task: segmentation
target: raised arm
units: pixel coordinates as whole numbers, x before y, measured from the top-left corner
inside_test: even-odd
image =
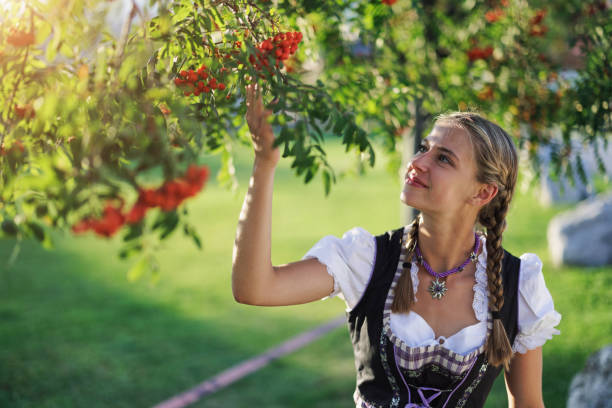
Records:
[[[274,137],[272,129],[266,118],[272,113],[264,108],[262,98],[256,86],[252,86],[247,89],[247,121],[251,133],[255,155],[252,175],[240,215],[233,252],[232,284],[233,294],[236,300],[241,303],[269,306],[299,304],[319,299],[331,293],[333,289],[333,279],[327,272],[325,266],[315,259],[304,260],[278,266],[271,265],[271,220],[274,174],[280,155],[278,148],[273,148]]]

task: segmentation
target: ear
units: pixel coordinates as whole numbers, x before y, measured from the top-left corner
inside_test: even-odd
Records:
[[[471,198],[472,204],[481,207],[483,207],[489,203],[498,193],[498,189],[497,185],[493,184],[480,184],[475,193]]]

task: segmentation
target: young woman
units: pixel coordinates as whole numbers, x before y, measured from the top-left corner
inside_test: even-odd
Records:
[[[234,249],[232,281],[234,296],[238,302],[266,306],[300,304],[339,294],[347,304],[349,329],[355,355],[357,383],[354,399],[357,407],[482,407],[495,379],[503,367],[510,407],[542,407],[542,345],[555,334],[561,316],[555,310],[541,271],[542,265],[537,255],[528,253],[516,258],[501,247],[506,215],[517,179],[518,159],[511,138],[498,126],[473,113],[457,113],[441,116],[407,166],[401,200],[421,213],[409,226],[375,236],[360,228],[351,229],[340,239],[332,236],[324,237],[300,261],[278,266],[271,265],[270,231],[274,172],[280,156],[278,150],[272,147],[274,136],[267,118],[272,112],[265,109],[256,86],[251,86],[247,94],[247,121],[251,131],[255,155],[253,173],[240,217]]]

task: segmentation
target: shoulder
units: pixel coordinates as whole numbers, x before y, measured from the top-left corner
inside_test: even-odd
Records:
[[[554,335],[560,333],[556,328],[562,317],[555,309],[552,296],[546,285],[543,272],[543,264],[539,256],[533,253],[525,253],[520,256],[521,263],[519,281],[519,332],[513,346],[514,351],[518,351],[522,353],[542,345]]]
[[[354,227],[343,234],[341,238],[333,235],[326,236],[319,240],[306,254],[303,259],[316,258],[327,267],[327,271],[334,279],[334,290],[331,295],[341,294],[350,309],[356,304],[368,283],[371,276],[376,255],[376,239],[370,232],[360,227]]]
[[[526,276],[532,277],[541,273],[543,264],[541,260],[537,254],[533,253],[523,253],[519,258],[521,261],[521,274],[526,274]]]

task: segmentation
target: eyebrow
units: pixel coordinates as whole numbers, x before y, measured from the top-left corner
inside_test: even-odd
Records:
[[[457,155],[451,150],[443,146],[436,146],[437,149],[443,152],[447,153],[452,156],[453,156],[455,160],[459,162],[460,161]],[[427,138],[422,140],[426,143],[429,145],[430,141]]]

